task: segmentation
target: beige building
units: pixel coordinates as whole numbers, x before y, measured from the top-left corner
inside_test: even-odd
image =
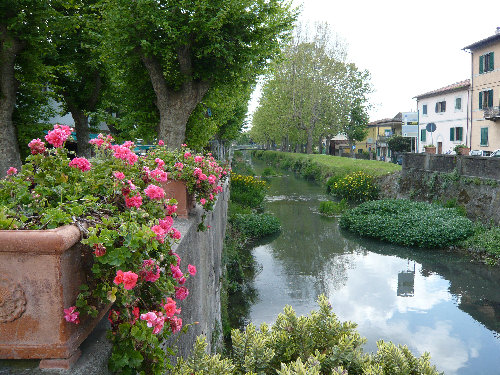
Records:
[[[484,39],[465,47],[464,50],[468,50],[471,54],[472,69],[471,76],[471,98],[469,106],[471,118],[470,145],[472,150],[483,150],[487,155],[493,151],[500,148],[500,28],[497,28],[496,33],[488,38]]]

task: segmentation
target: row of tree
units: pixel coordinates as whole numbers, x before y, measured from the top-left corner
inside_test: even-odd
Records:
[[[297,13],[286,0],[0,0],[0,153],[0,177],[11,166],[19,167],[21,163],[19,145],[34,137],[41,137],[44,121],[52,115],[50,101],[63,103],[62,112],[71,113],[75,123],[79,155],[89,155],[89,124],[105,121],[114,134],[126,138],[163,139],[170,148],[178,147],[188,137],[191,147],[203,146],[211,137],[232,138],[242,125],[246,112],[246,106],[256,79],[270,59],[276,56],[290,35]]]
[[[343,42],[334,37],[327,24],[317,24],[312,37],[305,27],[298,29],[293,39],[287,44],[281,57],[274,62],[264,81],[261,99],[254,115],[250,133],[253,140],[262,144],[280,144],[284,150],[291,145],[305,145],[305,152],[312,153],[314,140],[318,141],[321,148],[323,138],[328,140],[339,134],[346,134],[351,146],[357,141],[365,138],[368,119],[367,111],[369,107],[367,95],[371,92],[370,77],[369,72],[360,70],[352,63],[346,62],[346,50]]]

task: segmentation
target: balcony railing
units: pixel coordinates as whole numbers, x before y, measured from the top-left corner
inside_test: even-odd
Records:
[[[494,121],[499,121],[500,119],[500,107],[487,107],[489,108],[484,108],[484,119]]]

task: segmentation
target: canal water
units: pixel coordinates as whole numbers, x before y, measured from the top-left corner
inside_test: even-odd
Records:
[[[326,294],[339,320],[350,320],[357,323],[360,334],[368,339],[364,350],[375,353],[377,339],[407,345],[417,357],[427,351],[438,369],[449,375],[456,374],[485,375],[500,374],[500,270],[476,262],[467,256],[441,250],[412,249],[360,238],[340,229],[336,218],[326,218],[318,214],[317,209],[320,201],[328,199],[321,187],[290,175],[271,178],[266,208],[281,220],[282,233],[266,243],[256,244],[252,251],[260,270],[253,281],[257,296],[245,320],[258,325],[263,322],[273,323],[285,305],[291,305],[299,315],[304,315],[317,308],[317,295]],[[264,167],[254,161],[254,167],[258,173]]]

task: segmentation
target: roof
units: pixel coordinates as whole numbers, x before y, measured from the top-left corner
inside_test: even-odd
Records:
[[[444,87],[416,96],[413,98],[419,99],[427,97],[429,97],[446,93],[451,92],[458,91],[464,89],[468,89],[470,86],[470,79],[466,79],[466,80],[454,83]]]
[[[402,121],[402,113],[400,112],[397,114],[392,118],[387,118],[379,120],[374,121],[367,124],[367,126],[385,126],[383,125],[389,126],[393,123],[401,123]]]
[[[488,45],[500,40],[500,35],[499,28],[497,28],[497,32],[493,35],[491,36],[474,43],[463,48],[463,50],[472,50],[480,48]]]

